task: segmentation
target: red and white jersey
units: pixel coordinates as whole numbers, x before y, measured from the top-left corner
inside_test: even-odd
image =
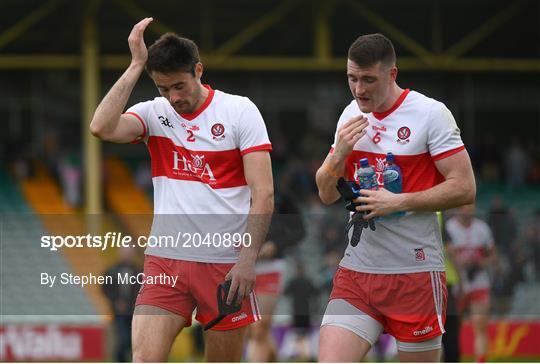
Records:
[[[271,151],[271,146],[263,119],[255,104],[247,98],[212,89],[205,85],[209,92],[207,99],[197,112],[179,115],[165,98],[159,96],[153,100],[139,103],[129,108],[126,113],[136,116],[144,127],[144,134],[137,139],[145,142],[150,152],[154,190],[154,219],[151,236],[173,236],[177,246],[171,247],[169,243],[147,248],[146,254],[175,259],[214,263],[234,263],[240,251],[230,246],[225,233],[244,233],[250,205],[251,194],[244,175],[243,155],[256,151]],[[200,233],[203,240],[210,233],[210,241],[200,241],[194,233]],[[184,234],[178,238],[178,233]]]
[[[395,161],[402,171],[404,193],[426,190],[442,182],[445,178],[436,170],[435,162],[452,155],[464,149],[459,129],[451,113],[444,104],[407,88],[400,96],[391,109],[384,113],[370,113],[366,115],[369,121],[367,134],[356,143],[346,162],[346,180],[355,180],[360,158],[367,158],[377,173],[379,185],[383,186],[382,172],[386,164],[386,153],[391,152],[395,155]],[[348,246],[340,265],[346,268],[360,272],[389,274],[396,273],[409,273],[431,271],[444,271],[444,260],[440,227],[435,213],[427,212],[409,212],[403,217],[383,217],[376,220],[376,231],[364,229],[359,243],[356,247]],[[362,114],[355,99],[344,110],[338,122],[337,129],[351,118]]]
[[[456,247],[457,259],[462,262],[467,263],[474,263],[485,256],[486,252],[494,246],[494,241],[492,233],[486,222],[474,217],[470,226],[465,226],[461,224],[457,217],[453,217],[446,222],[445,227],[449,239],[448,243]],[[462,279],[464,292],[467,293],[474,290],[490,288],[490,281],[488,273],[484,268],[475,274],[472,280],[468,279],[466,272],[459,272]]]

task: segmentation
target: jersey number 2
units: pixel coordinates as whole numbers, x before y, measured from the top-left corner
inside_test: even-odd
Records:
[[[187,130],[188,135],[187,140],[189,142],[195,142],[195,138],[193,132],[191,130]]]

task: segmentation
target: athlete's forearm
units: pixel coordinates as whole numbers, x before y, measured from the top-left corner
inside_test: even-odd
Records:
[[[444,210],[472,203],[475,201],[476,191],[474,180],[465,184],[453,179],[449,179],[425,191],[399,194],[400,200],[398,211],[435,211]]]
[[[251,238],[251,244],[247,247],[243,247],[240,253],[239,260],[245,262],[254,264],[257,258],[260,248],[265,240],[271,220],[274,206],[274,197],[273,188],[269,187],[262,191],[252,192],[252,205],[249,212],[247,223],[246,232]]]
[[[144,68],[144,64],[131,64],[109,91],[98,106],[91,121],[90,128],[92,134],[100,138],[105,138],[115,130],[119,122],[120,117],[125,107],[133,89],[137,82]]]
[[[330,154],[316,173],[316,181],[321,201],[325,204],[330,204],[334,202],[339,198],[339,194],[336,188],[337,181],[344,173],[344,161],[333,154]]]

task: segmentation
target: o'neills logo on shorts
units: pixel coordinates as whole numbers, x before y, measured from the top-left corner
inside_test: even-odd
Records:
[[[433,328],[430,326],[426,326],[425,328],[421,330],[415,331],[413,333],[414,336],[422,336],[427,334],[433,331]]]
[[[239,315],[232,318],[231,321],[232,322],[234,323],[245,319],[248,317],[246,313],[244,311],[243,313]]]

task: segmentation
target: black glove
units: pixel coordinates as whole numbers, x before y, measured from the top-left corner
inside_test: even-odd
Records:
[[[345,208],[350,211],[354,212],[349,222],[346,227],[346,232],[348,232],[352,226],[354,226],[353,233],[351,240],[351,244],[354,248],[358,244],[361,235],[362,229],[369,227],[372,231],[375,231],[375,225],[373,219],[367,220],[363,219],[363,215],[369,214],[369,211],[361,212],[356,211],[356,207],[361,204],[353,202],[354,199],[360,196],[360,187],[355,181],[346,181],[343,177],[339,177],[336,187],[342,198],[345,200],[346,204]]]
[[[231,280],[227,280],[217,286],[217,294],[218,316],[207,324],[204,328],[205,331],[210,329],[213,327],[229,314],[233,314],[241,310],[242,304],[234,305],[237,299],[238,291],[236,292],[234,296],[231,304],[227,304],[227,299],[231,285]]]

